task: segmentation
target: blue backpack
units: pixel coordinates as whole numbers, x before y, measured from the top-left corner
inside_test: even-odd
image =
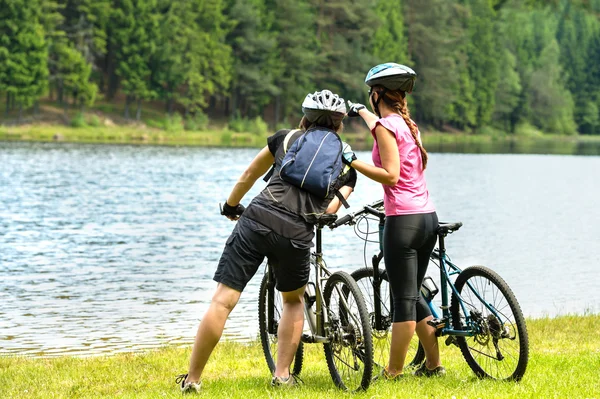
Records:
[[[332,130],[324,128],[314,128],[307,131],[294,141],[288,150],[287,148],[290,139],[297,131],[292,130],[287,134],[283,144],[285,153],[279,172],[279,178],[320,198],[331,198],[336,194],[345,206],[348,206],[342,195],[337,190],[338,179],[344,170],[344,165],[341,158],[342,154],[342,141],[338,134]]]

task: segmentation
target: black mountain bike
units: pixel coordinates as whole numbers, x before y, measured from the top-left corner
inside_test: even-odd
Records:
[[[463,225],[459,223],[440,223],[437,229],[438,247],[431,255],[431,261],[440,269],[441,303],[439,309],[432,301],[439,290],[431,277],[426,277],[421,288],[421,294],[428,303],[434,318],[429,324],[435,327],[437,336],[446,336],[445,344],[458,346],[468,364],[478,377],[486,377],[501,380],[520,380],[526,371],[528,360],[528,335],[525,320],[515,295],[505,281],[495,271],[483,266],[472,266],[462,270],[452,262],[446,252],[445,238]],[[359,269],[352,273],[363,293],[368,306],[374,341],[374,361],[376,367],[384,367],[388,362],[391,337],[393,303],[386,270],[381,268],[382,254],[381,239],[385,218],[382,200],[364,207],[355,213],[346,215],[335,222],[335,227],[346,224],[355,226],[355,231],[359,237],[365,240],[365,249],[370,234],[379,234],[380,252],[372,257],[372,266]],[[418,367],[425,361],[425,353],[415,334],[407,356],[407,367]],[[370,232],[368,226],[369,219],[378,222],[377,232]],[[362,221],[367,223],[366,231],[361,229]]]
[[[342,389],[353,391],[367,389],[371,381],[373,366],[373,353],[371,327],[368,311],[362,293],[354,279],[348,273],[340,271],[333,273],[327,269],[322,252],[321,232],[323,227],[336,221],[337,215],[324,215],[317,225],[316,238],[316,252],[311,255],[311,263],[313,270],[304,297],[305,319],[311,334],[303,334],[290,371],[296,375],[301,373],[303,358],[303,343],[323,343],[329,371],[336,386]],[[267,269],[260,286],[259,295],[259,333],[266,361],[271,372],[275,371],[277,355],[277,330],[283,308],[281,295],[275,288],[274,272],[267,263]]]

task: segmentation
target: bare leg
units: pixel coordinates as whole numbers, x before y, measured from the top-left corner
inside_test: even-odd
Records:
[[[220,339],[227,319],[229,315],[239,300],[241,293],[238,291],[223,284],[219,283],[210,305],[199,325],[193,346],[188,374],[186,382],[198,382],[206,364],[213,350]]]
[[[278,349],[276,369],[273,376],[287,378],[290,374],[290,366],[292,362],[301,338],[304,321],[304,312],[303,297],[305,286],[297,290],[289,292],[282,292],[283,302],[283,313],[278,328]]]
[[[438,341],[435,332],[435,328],[427,324],[427,321],[432,319],[434,317],[430,316],[418,322],[416,326],[416,332],[425,351],[426,359],[426,367],[431,370],[441,365]]]
[[[390,356],[388,368],[388,372],[393,375],[395,375],[403,372],[406,355],[411,341],[415,331],[416,323],[415,321],[407,321],[403,322],[397,322],[392,324],[392,335],[390,351]]]

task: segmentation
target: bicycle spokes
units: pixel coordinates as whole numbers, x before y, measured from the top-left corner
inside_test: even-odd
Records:
[[[327,313],[326,333],[328,340],[324,347],[329,369],[333,379],[337,386],[343,389],[352,390],[366,389],[369,385],[372,372],[372,366],[373,352],[371,330],[368,313],[361,292],[353,279],[347,273],[337,272],[330,276],[325,287],[324,296]]]
[[[457,296],[453,295],[451,307],[454,329],[468,331],[472,334],[467,337],[458,337],[457,341],[468,364],[478,376],[484,376],[500,379],[520,379],[525,372],[528,356],[528,340],[525,322],[522,313],[514,295],[508,286],[495,272],[483,267],[472,267],[464,270],[457,279],[455,285],[462,301]],[[468,312],[466,316],[464,309]]]

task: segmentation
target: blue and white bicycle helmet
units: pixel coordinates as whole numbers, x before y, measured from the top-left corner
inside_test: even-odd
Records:
[[[412,92],[417,75],[411,68],[397,63],[385,63],[376,66],[370,69],[365,79],[365,83],[369,86],[372,87],[376,85],[380,85],[389,90],[398,90],[409,93]]]
[[[339,124],[346,114],[346,107],[344,99],[328,90],[323,90],[319,92],[309,93],[304,100],[302,104],[302,110],[307,119],[312,122],[322,123],[327,120],[334,122],[334,124]]]

